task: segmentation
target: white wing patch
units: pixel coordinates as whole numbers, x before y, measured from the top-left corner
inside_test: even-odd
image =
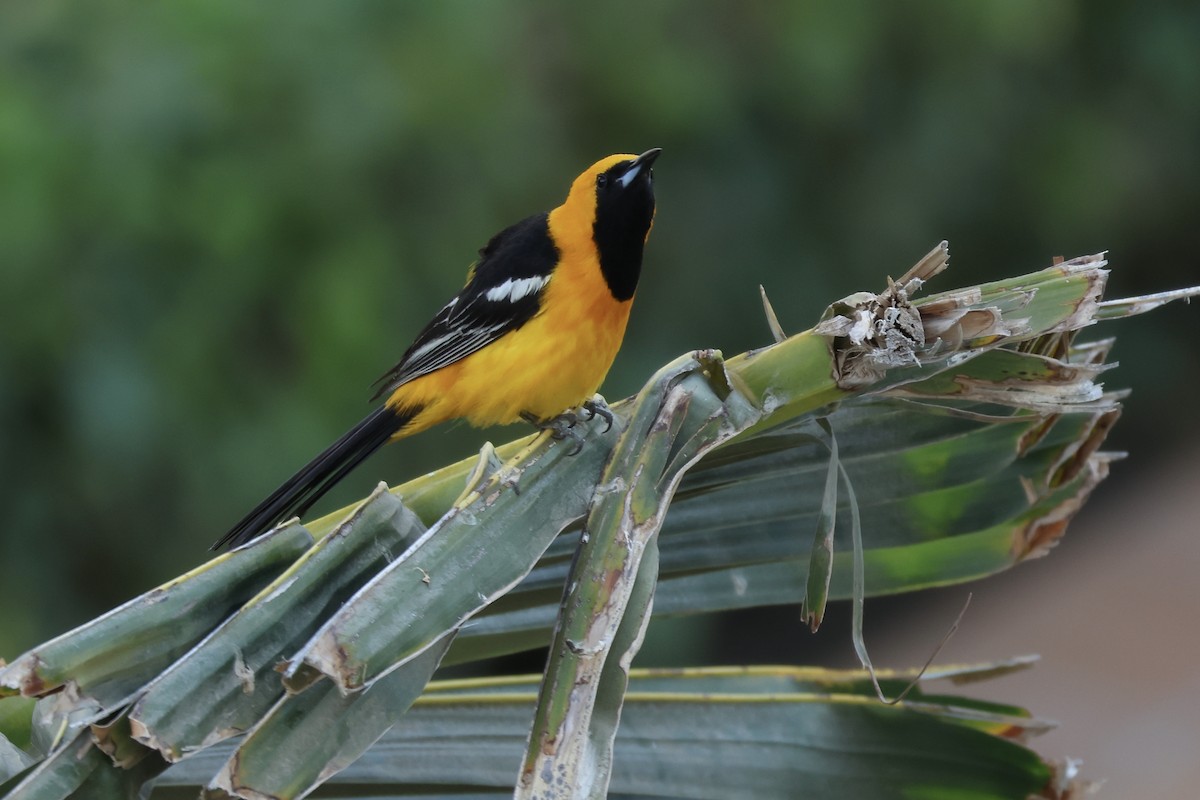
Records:
[[[485,297],[491,302],[516,302],[525,297],[541,290],[549,280],[549,276],[535,276],[515,279],[511,278],[487,290]]]

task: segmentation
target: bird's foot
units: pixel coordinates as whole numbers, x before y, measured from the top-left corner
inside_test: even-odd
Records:
[[[552,438],[559,441],[569,438],[573,441],[574,446],[568,454],[572,456],[578,454],[582,448],[584,439],[582,433],[575,428],[579,420],[578,416],[572,409],[545,420],[540,420],[528,412],[522,412],[521,417],[532,424],[540,430],[551,431]]]
[[[595,394],[593,398],[584,402],[581,406],[588,415],[587,419],[590,420],[598,416],[604,420],[606,426],[603,432],[607,433],[611,429],[614,418],[614,414],[601,395]]]

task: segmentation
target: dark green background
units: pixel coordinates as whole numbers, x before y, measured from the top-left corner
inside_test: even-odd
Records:
[[[789,331],[809,327],[827,302],[859,289],[878,289],[943,237],[952,241],[952,269],[933,289],[1042,268],[1054,256],[1111,250],[1113,296],[1200,283],[1200,4],[1026,1],[794,3],[314,2],[23,0],[0,8],[0,653],[8,657],[202,561],[209,543],[254,502],[366,412],[369,383],[393,363],[431,313],[455,291],[476,250],[502,225],[559,203],[574,175],[603,154],[663,147],[656,171],[659,213],[628,338],[604,391],[612,399],[636,390],[657,365],[690,348],[716,346],[731,354],[768,341],[756,289],[763,282]],[[1111,383],[1136,387],[1113,444],[1136,452],[1103,491],[1120,492],[1121,474],[1200,433],[1194,410],[1199,368],[1197,310],[1174,307],[1123,325]],[[520,431],[480,432],[461,426],[429,432],[370,460],[323,508],[364,495],[380,478],[394,484]]]

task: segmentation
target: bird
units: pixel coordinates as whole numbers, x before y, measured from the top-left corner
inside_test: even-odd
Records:
[[[622,343],[642,268],[643,251],[656,215],[652,167],[662,150],[655,147],[640,154],[614,154],[592,164],[573,181],[565,200],[552,211],[531,215],[492,236],[468,271],[466,283],[426,324],[396,364],[375,382],[377,407],[246,514],[211,549],[245,544],[287,519],[300,516],[366,458],[387,443],[411,436],[442,422],[460,418],[477,427],[527,420],[558,438],[576,438],[575,453],[583,441],[572,429],[580,409],[590,417],[600,416],[611,426],[612,414],[597,393]]]

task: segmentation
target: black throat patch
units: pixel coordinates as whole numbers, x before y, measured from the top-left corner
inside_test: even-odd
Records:
[[[599,256],[601,270],[612,296],[619,301],[628,301],[634,296],[640,275],[644,245],[653,219],[655,206],[652,185],[648,175],[638,177],[627,187],[620,187],[609,181],[608,187],[597,187],[596,217],[593,227],[593,237]]]

